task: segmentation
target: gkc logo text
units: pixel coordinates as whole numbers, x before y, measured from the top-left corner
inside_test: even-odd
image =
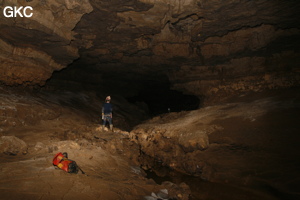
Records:
[[[29,18],[32,17],[33,13],[33,8],[30,6],[23,7],[23,6],[18,7],[16,6],[6,6],[3,10],[3,12],[4,16],[8,18],[15,17],[25,17]]]

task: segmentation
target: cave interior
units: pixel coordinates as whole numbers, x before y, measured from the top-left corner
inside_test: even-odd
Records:
[[[192,199],[239,199],[238,194],[245,199],[296,199],[300,196],[298,164],[299,148],[294,142],[299,138],[296,134],[300,127],[296,122],[299,118],[300,48],[300,2],[293,0],[259,0],[255,1],[243,0],[220,1],[194,0],[74,0],[56,1],[38,0],[16,0],[12,1],[0,1],[1,13],[8,6],[31,6],[33,15],[29,17],[0,17],[0,100],[0,137],[15,136],[25,141],[28,145],[27,158],[38,157],[43,150],[50,157],[53,150],[63,150],[63,144],[54,147],[46,142],[50,138],[56,141],[76,141],[83,138],[92,144],[96,138],[100,146],[109,150],[112,154],[126,151],[117,138],[126,135],[127,140],[139,146],[139,154],[129,151],[131,162],[138,163],[143,169],[166,175],[153,167],[158,164],[163,169],[168,168],[168,176],[185,176],[179,180],[185,180],[192,189]],[[107,96],[111,96],[114,107],[114,125],[119,135],[112,136],[100,129],[101,106]],[[15,155],[16,162],[25,159],[4,145],[3,139],[0,150],[6,155],[0,158],[5,170],[11,167],[9,155]],[[104,194],[105,199],[138,199],[144,193],[139,190],[128,196],[116,197],[117,192]],[[236,196],[230,195],[237,185],[243,185],[252,189],[238,188]],[[79,157],[85,154],[74,147],[68,149]],[[277,180],[270,167],[277,162],[283,162],[273,169],[278,175]],[[1,193],[10,196],[9,189],[6,185]],[[31,138],[40,131],[45,133],[36,139]],[[48,148],[36,147],[42,140]],[[182,185],[176,192],[188,193]],[[207,189],[209,194],[194,186],[195,184]],[[13,198],[19,198],[23,190],[18,190]],[[188,198],[175,192],[179,200]],[[26,195],[30,195],[31,188],[27,186]],[[213,194],[214,188],[218,188],[219,195]],[[183,139],[181,134],[191,134]],[[224,161],[220,156],[217,152],[224,154]],[[198,179],[213,183],[208,185]],[[120,161],[121,168],[127,165]],[[289,182],[284,177],[293,177]],[[290,155],[282,159],[283,153]],[[122,177],[126,172],[119,170]],[[124,187],[121,182],[116,188]],[[233,167],[238,161],[240,167]],[[84,148],[89,145],[82,141]],[[141,187],[151,187],[143,183]],[[266,159],[267,165],[260,160]],[[98,196],[95,191],[93,198]],[[261,157],[256,155],[262,152]]]

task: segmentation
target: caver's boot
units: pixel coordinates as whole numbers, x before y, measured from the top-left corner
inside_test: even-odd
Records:
[[[106,125],[102,125],[102,130],[104,130],[105,126]]]
[[[111,123],[110,128],[110,129],[113,133],[113,125]]]

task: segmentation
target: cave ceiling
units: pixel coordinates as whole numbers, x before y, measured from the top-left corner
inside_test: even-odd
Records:
[[[255,83],[266,87],[277,87],[267,81],[277,81],[279,74],[283,74],[291,83],[277,83],[287,87],[299,83],[299,58],[300,30],[299,15],[300,5],[299,1],[291,0],[282,1],[276,0],[231,0],[227,1],[215,0],[67,0],[36,0],[26,1],[17,0],[13,1],[0,1],[1,12],[7,6],[33,6],[33,18],[6,18],[1,15],[0,24],[0,57],[1,67],[0,81],[7,85],[45,85],[46,81],[57,75],[57,79],[70,80],[93,84],[114,83],[118,86],[126,85],[138,88],[141,82],[162,81],[171,83],[173,88],[192,94],[198,95],[216,93],[222,89],[239,90],[245,88],[257,90]],[[232,82],[243,85],[232,88]]]

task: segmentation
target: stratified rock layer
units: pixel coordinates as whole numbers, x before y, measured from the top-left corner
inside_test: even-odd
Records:
[[[210,100],[214,97],[219,100],[236,93],[269,89],[290,87],[299,85],[299,40],[300,32],[299,15],[300,5],[298,1],[261,0],[253,1],[242,0],[222,1],[190,0],[186,1],[176,0],[133,0],[129,1],[113,0],[106,0],[46,1],[34,1],[29,2],[13,1],[9,3],[2,3],[1,7],[9,5],[28,5],[33,7],[34,13],[32,18],[1,18],[0,25],[1,30],[0,41],[2,47],[0,51],[1,69],[0,81],[8,85],[23,84],[27,85],[44,84],[46,80],[50,78],[53,71],[60,70],[72,62],[72,68],[62,72],[49,83],[59,87],[62,83],[75,87],[82,84],[103,89],[110,85],[110,90],[115,90],[124,93],[123,86],[127,88],[127,96],[134,96],[146,85],[152,82],[165,84],[167,78],[172,85],[173,89],[180,90],[186,93]]]
[[[84,82],[93,84],[99,82],[117,88],[123,88],[125,81],[128,85],[127,90],[140,90],[144,80],[155,82],[161,81],[163,76],[167,76],[173,89],[215,101],[237,93],[295,86],[299,85],[299,45],[300,25],[298,21],[300,4],[294,1],[198,1],[194,0],[184,1],[167,1],[163,0],[151,1],[146,0],[125,2],[121,1],[90,1],[94,8],[92,13],[83,17],[75,29],[82,44],[89,48],[80,50],[82,59],[74,63],[74,73],[70,76],[66,73],[59,79],[81,80],[80,71],[88,75],[89,68],[93,73],[92,77]],[[102,20],[94,21],[95,17]]]
[[[33,15],[29,18],[16,16],[18,17],[7,18],[1,15],[0,26],[1,31],[0,34],[0,61],[1,63],[0,68],[1,72],[0,77],[0,81],[8,85],[43,85],[46,80],[50,78],[53,72],[62,69],[79,57],[78,50],[78,46],[71,44],[74,39],[74,33],[72,30],[84,14],[92,11],[92,7],[87,0],[65,1],[15,1],[6,1],[0,4],[1,11],[7,6],[20,8],[20,6],[31,6]]]

